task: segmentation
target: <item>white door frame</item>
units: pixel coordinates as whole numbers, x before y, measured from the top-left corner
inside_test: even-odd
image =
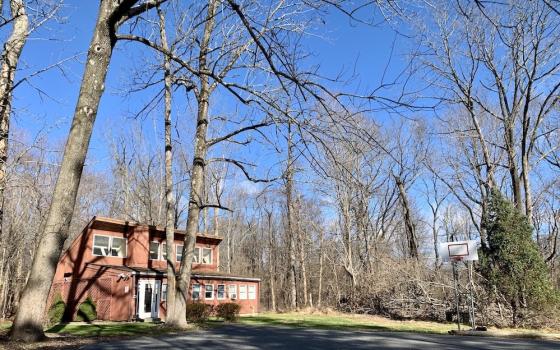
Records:
[[[153,279],[140,279],[138,282],[138,304],[137,302],[138,307],[137,310],[138,318],[143,319],[150,318],[154,319],[159,317],[159,307],[161,296],[161,281]],[[151,301],[146,305],[146,294],[151,290]]]

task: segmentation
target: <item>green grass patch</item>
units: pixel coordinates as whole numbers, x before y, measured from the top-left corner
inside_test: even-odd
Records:
[[[241,317],[239,322],[243,324],[254,325],[274,325],[328,329],[365,330],[411,332],[445,334],[450,330],[456,327],[454,324],[448,324],[432,322],[412,321],[397,321],[374,316],[354,315],[349,315],[337,313],[322,314],[320,313],[300,313],[292,312],[290,313],[265,313],[253,316],[245,316]]]

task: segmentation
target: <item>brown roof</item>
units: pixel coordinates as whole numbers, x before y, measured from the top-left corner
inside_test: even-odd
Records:
[[[165,234],[165,228],[160,226],[143,224],[135,221],[129,221],[111,218],[99,216],[94,216],[90,222],[91,226],[95,228],[101,227],[116,228],[123,230],[128,227],[142,227],[157,231]],[[198,232],[197,237],[213,240],[222,241],[223,237],[212,235],[206,235]],[[187,231],[175,229],[175,233],[181,235],[185,235]]]

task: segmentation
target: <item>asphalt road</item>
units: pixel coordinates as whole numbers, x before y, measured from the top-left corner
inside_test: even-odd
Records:
[[[508,339],[485,337],[437,335],[397,332],[349,331],[293,328],[287,327],[264,327],[237,325],[229,325],[212,329],[186,333],[182,335],[151,337],[144,337],[89,345],[81,348],[85,350],[150,349],[162,350],[169,349],[189,349],[193,350],[224,349],[285,349],[294,350],[315,349],[319,350],[342,349],[351,349],[355,350],[368,349],[483,349],[531,350],[550,349],[560,349],[560,342],[517,339]]]

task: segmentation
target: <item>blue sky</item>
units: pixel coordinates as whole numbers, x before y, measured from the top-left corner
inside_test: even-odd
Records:
[[[32,35],[23,52],[21,70],[17,73],[19,78],[66,58],[78,55],[78,59],[64,63],[64,72],[54,69],[33,78],[30,83],[19,86],[14,95],[14,107],[17,116],[13,124],[15,129],[25,134],[27,138],[33,137],[40,131],[45,132],[51,143],[62,145],[66,137],[77,99],[85,56],[91,37],[98,8],[98,1],[86,1],[68,0],[61,14],[59,23],[51,23]],[[366,89],[377,85],[389,58],[392,44],[395,37],[394,31],[386,25],[373,27],[350,21],[341,13],[332,13],[327,17],[323,32],[319,32],[325,39],[314,37],[308,38],[306,44],[314,55],[312,63],[320,64],[323,74],[333,76],[343,70],[347,77],[355,73],[355,77],[347,88],[351,89],[359,87]],[[113,55],[107,80],[105,93],[101,101],[88,156],[88,166],[103,172],[109,164],[108,138],[136,124],[146,129],[145,137],[154,139],[148,143],[157,146],[161,139],[152,133],[155,124],[161,132],[161,118],[157,115],[135,122],[130,119],[131,111],[135,111],[152,95],[139,93],[132,96],[123,96],[119,92],[128,82],[131,62],[145,53],[145,49],[138,45],[118,43]],[[176,101],[177,105],[175,119],[188,117],[184,101]],[[396,71],[401,67],[404,57],[397,51],[394,55],[391,68]]]

